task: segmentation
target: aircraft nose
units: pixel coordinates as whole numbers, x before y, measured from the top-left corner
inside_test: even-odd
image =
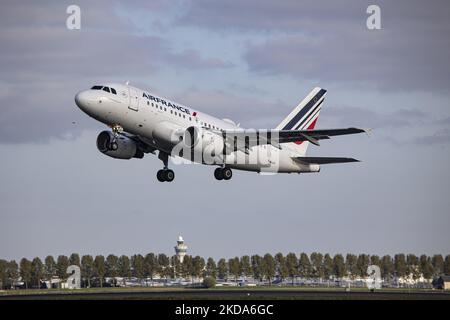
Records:
[[[84,111],[88,111],[86,110],[89,109],[90,104],[91,104],[89,91],[82,91],[78,93],[77,93],[75,97],[75,102],[78,107]]]

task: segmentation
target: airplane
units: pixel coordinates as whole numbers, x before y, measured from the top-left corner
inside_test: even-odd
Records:
[[[111,83],[96,85],[75,95],[75,103],[84,112],[91,117],[109,126],[111,130],[102,131],[97,138],[97,147],[100,152],[112,158],[121,159],[143,158],[145,154],[158,152],[158,157],[163,163],[163,168],[157,172],[157,180],[161,182],[172,182],[176,175],[168,166],[169,157],[185,159],[191,162],[216,166],[214,175],[217,180],[230,180],[232,176],[232,169],[250,171],[261,173],[269,172],[282,173],[302,173],[319,172],[322,164],[360,162],[354,158],[332,157],[309,157],[305,155],[309,144],[320,146],[319,141],[335,136],[361,133],[369,131],[357,128],[327,129],[314,129],[316,125],[327,91],[318,87],[314,88],[281,122],[275,129],[244,129],[230,119],[220,119],[186,106],[161,97],[153,93],[132,86],[127,84]]]

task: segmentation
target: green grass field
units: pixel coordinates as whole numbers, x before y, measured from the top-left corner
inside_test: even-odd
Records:
[[[197,289],[178,287],[165,288],[163,287],[143,288],[97,288],[70,290],[66,289],[47,289],[13,290],[0,292],[0,299],[49,299],[53,300],[68,299],[78,299],[82,300],[91,299],[112,299],[117,300],[140,299],[202,299],[200,300],[211,299],[217,300],[226,299],[283,299],[288,300],[297,299],[301,300],[305,299],[346,300],[350,299],[379,300],[431,299],[450,300],[450,292],[439,290],[397,289],[382,289],[371,292],[367,289],[361,288],[357,288],[347,291],[343,288],[322,288],[300,287],[235,287],[204,289]]]

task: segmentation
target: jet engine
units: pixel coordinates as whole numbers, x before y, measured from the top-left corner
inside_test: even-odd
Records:
[[[120,159],[143,158],[144,154],[135,141],[125,136],[120,135],[116,138],[114,143],[114,134],[109,131],[103,131],[98,135],[97,140],[97,147],[100,152],[113,158]]]

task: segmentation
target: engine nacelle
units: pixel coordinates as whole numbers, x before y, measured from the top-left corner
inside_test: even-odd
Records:
[[[125,136],[119,135],[116,140],[117,146],[117,150],[112,150],[110,146],[114,138],[113,132],[108,131],[103,131],[98,135],[97,140],[97,147],[100,152],[113,158],[120,159],[143,158],[144,154],[138,147],[135,141]]]

